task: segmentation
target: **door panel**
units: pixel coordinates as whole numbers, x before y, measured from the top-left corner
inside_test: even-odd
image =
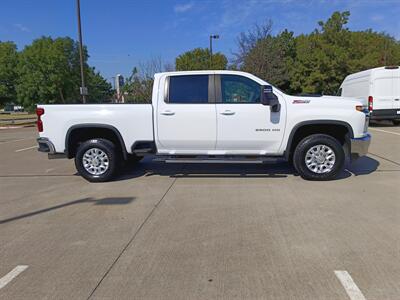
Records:
[[[393,94],[393,80],[391,76],[389,75],[390,76],[375,79],[373,84],[374,88],[374,99],[373,108],[374,110],[387,109],[392,109],[393,107],[393,103],[394,99]]]
[[[397,71],[395,75],[394,74],[393,83],[394,97],[393,108],[396,109],[400,109],[400,71]]]
[[[283,105],[280,112],[275,113],[271,113],[270,107],[259,104],[217,104],[217,150],[223,150],[228,152],[232,152],[232,150],[239,151],[250,154],[265,154],[275,152],[279,149],[282,140],[284,128],[283,126],[284,122],[280,118],[285,109]]]
[[[216,139],[216,112],[215,103],[210,103],[210,97],[213,93],[214,87],[213,77],[206,75],[187,75],[183,76],[170,76],[166,81],[167,91],[164,99],[158,101],[157,112],[157,124],[158,142],[162,151],[168,151],[176,153],[187,151],[201,151],[198,153],[203,153],[215,149]]]
[[[261,85],[246,77],[235,75],[221,75],[216,77],[217,95],[216,111],[217,109],[217,144],[216,149],[224,152],[238,154],[262,154],[275,153],[279,148],[283,137],[285,120],[285,106],[281,105],[281,112],[271,112],[270,107],[260,104],[261,94]],[[279,100],[283,104],[283,98]]]
[[[165,149],[172,150],[211,150],[215,149],[216,137],[216,117],[215,104],[194,104],[188,105],[180,104],[168,104],[160,106],[158,117],[158,140]]]

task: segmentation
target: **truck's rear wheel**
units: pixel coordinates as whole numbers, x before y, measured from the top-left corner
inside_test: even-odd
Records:
[[[343,171],[345,160],[345,154],[341,144],[334,138],[328,135],[322,134],[315,134],[307,137],[300,141],[294,152],[293,163],[296,170],[302,178],[309,180],[330,180],[334,178]]]
[[[400,120],[393,120],[393,124],[396,126],[399,126],[400,124]]]
[[[100,139],[91,139],[81,144],[78,149],[75,158],[75,165],[80,175],[91,182],[103,182],[111,180],[116,173],[119,157],[114,144],[108,140],[98,138]]]

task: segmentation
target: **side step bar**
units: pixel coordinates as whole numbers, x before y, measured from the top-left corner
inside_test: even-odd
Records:
[[[273,163],[281,161],[285,161],[283,157],[219,157],[205,158],[204,156],[200,157],[170,157],[157,157],[153,160],[155,161],[169,163],[192,163],[215,164],[254,164]]]

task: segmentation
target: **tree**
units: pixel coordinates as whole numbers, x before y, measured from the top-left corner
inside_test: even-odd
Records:
[[[177,57],[175,63],[177,71],[198,70],[225,70],[227,66],[227,58],[222,54],[218,52],[212,55],[212,63],[210,66],[210,53],[209,49],[205,48],[197,48],[190,51],[185,52]]]
[[[16,99],[16,92],[15,88],[17,77],[16,71],[18,59],[17,46],[12,42],[0,42],[0,104],[1,106],[8,102],[14,102]]]
[[[131,76],[127,78],[127,80],[122,90],[125,98],[125,102],[130,103],[151,103],[152,97],[152,92],[154,80],[154,74],[158,73],[163,71],[162,62],[160,57],[154,57],[146,62],[141,62],[138,67],[134,67]],[[164,65],[164,71],[166,67],[171,67],[168,65]]]
[[[246,33],[241,33],[238,39],[238,52],[235,56],[234,65],[230,68],[237,68],[255,74],[289,93],[316,93],[335,94],[344,78],[349,74],[384,65],[398,65],[400,61],[400,42],[387,34],[374,32],[370,29],[363,31],[351,31],[346,27],[351,13],[346,12],[334,12],[328,20],[318,22],[319,27],[309,34],[304,34],[294,37],[292,32],[285,30],[274,36],[271,31],[272,22],[268,21],[263,25],[257,25]]]
[[[112,88],[111,84],[104,79],[99,72],[96,71],[94,67],[89,67],[86,73],[86,80],[89,93],[87,100],[90,103],[97,103],[112,100]]]
[[[78,43],[70,38],[59,38],[53,39],[49,37],[44,37],[35,40],[20,53],[17,71],[18,78],[17,91],[18,100],[27,110],[32,110],[37,103],[80,103],[81,99],[79,91],[80,83],[80,73],[79,52]],[[84,62],[85,76],[89,92],[88,98],[89,102],[98,102],[103,100],[111,92],[111,85],[106,82],[94,69],[89,67],[87,63],[88,56],[86,47],[84,49]]]
[[[271,36],[272,30],[272,22],[273,21],[269,20],[264,23],[260,25],[260,24],[256,23],[251,29],[246,32],[241,32],[237,39],[237,43],[238,51],[235,53],[233,53],[234,57],[233,64],[232,68],[235,69],[240,68],[250,53],[252,52],[259,42]]]
[[[77,44],[71,38],[61,38],[53,39],[49,37],[43,37],[34,41],[21,52],[18,67],[19,82],[17,86],[18,99],[25,108],[32,109],[36,103],[65,103],[79,99],[79,91],[76,84],[79,80],[79,60]]]
[[[291,70],[292,74],[291,86],[292,90],[305,93],[320,93],[335,94],[339,87],[341,82],[348,73],[349,53],[352,51],[349,48],[349,31],[345,26],[348,21],[350,13],[346,11],[344,12],[334,12],[330,18],[325,22],[321,21],[319,23],[320,29],[317,29],[309,35],[305,35],[299,36],[296,40],[296,58],[293,69]]]
[[[344,78],[349,74],[384,65],[396,64],[400,64],[400,43],[393,38],[383,33],[373,32],[371,29],[363,31],[350,31],[346,26],[349,20],[350,12],[334,12],[330,18],[325,22],[321,21],[319,23],[320,28],[308,35],[302,35],[296,38],[296,59],[291,72],[291,90],[298,92],[335,94]]]
[[[272,84],[284,89],[290,88],[289,66],[292,62],[295,51],[295,47],[293,33],[286,30],[276,36],[269,35],[257,40],[251,49],[248,50],[247,54],[243,56],[242,61],[241,70],[251,73],[263,79]]]

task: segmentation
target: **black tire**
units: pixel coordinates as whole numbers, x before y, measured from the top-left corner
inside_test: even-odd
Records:
[[[400,120],[393,120],[393,124],[396,126],[399,126],[400,124]]]
[[[294,152],[293,159],[293,163],[294,167],[301,177],[307,180],[314,180],[318,181],[331,180],[335,178],[343,171],[345,163],[345,153],[341,144],[336,139],[331,136],[323,134],[315,134],[307,137],[300,141],[296,147]],[[323,173],[319,173],[315,172],[308,168],[306,164],[306,160],[307,152],[312,149],[312,147],[319,145],[324,145],[330,148],[334,152],[335,156],[335,161],[332,166],[330,170]]]
[[[75,156],[75,164],[76,168],[80,175],[90,182],[105,182],[111,180],[115,175],[117,171],[120,161],[120,157],[115,145],[111,141],[100,138],[96,138],[98,139],[93,139],[83,142],[79,147]],[[106,161],[108,161],[108,166],[104,172],[100,174],[93,174],[88,171],[85,167],[83,161],[83,157],[87,151],[91,149],[100,149],[106,156]]]

